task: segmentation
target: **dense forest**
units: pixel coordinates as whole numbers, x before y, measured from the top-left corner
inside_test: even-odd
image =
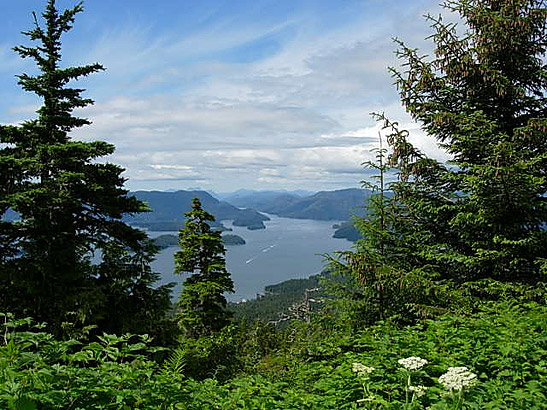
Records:
[[[435,53],[428,57],[402,40],[394,41],[402,68],[391,70],[402,102],[409,114],[452,158],[447,164],[428,157],[409,142],[409,132],[380,112],[372,115],[384,126],[373,161],[364,164],[375,176],[363,185],[372,192],[365,204],[367,215],[354,217],[359,235],[353,249],[330,255],[324,275],[268,287],[265,297],[236,306],[228,304],[224,295],[234,289],[225,261],[225,247],[214,217],[197,197],[179,232],[174,271],[186,277],[176,305],[171,304],[171,286],[157,286],[158,275],[149,266],[159,249],[145,233],[126,222],[146,214],[150,207],[124,188],[123,168],[102,160],[116,148],[102,141],[84,142],[71,139],[71,131],[89,124],[87,119],[74,116],[73,111],[94,103],[71,83],[104,69],[100,64],[61,68],[61,36],[72,28],[82,4],[62,12],[49,0],[44,11],[25,34],[32,45],[14,47],[21,57],[36,62],[37,73],[17,76],[22,90],[36,94],[42,102],[35,118],[0,129],[0,408],[22,409],[545,409],[547,401],[547,231],[546,8],[543,0],[449,0],[443,6],[449,18],[427,17]]]

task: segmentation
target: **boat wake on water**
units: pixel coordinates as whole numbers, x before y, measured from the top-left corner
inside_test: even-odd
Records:
[[[273,245],[271,245],[261,250],[263,251],[260,252],[264,253],[268,252],[276,246],[275,244]],[[246,264],[248,264],[255,260],[259,255],[256,255],[245,261]]]

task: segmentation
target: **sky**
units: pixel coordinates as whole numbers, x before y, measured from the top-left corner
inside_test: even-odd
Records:
[[[203,0],[86,0],[83,12],[77,15],[74,28],[63,36],[63,67],[99,62],[107,69],[71,85],[86,89],[85,96],[95,100],[95,104],[76,113],[93,121],[93,125],[72,132],[72,138],[85,141],[102,140],[115,144],[116,152],[107,160],[125,167],[126,187],[132,190],[204,189],[227,193],[241,188],[265,190],[283,189],[326,190],[356,187],[370,174],[360,165],[374,157],[370,150],[378,145],[379,124],[370,116],[370,112],[381,112],[411,131],[411,141],[428,154],[440,159],[447,158],[410,118],[402,107],[388,67],[400,67],[393,38],[398,38],[425,54],[431,53],[430,28],[423,15],[445,13],[433,0]],[[40,16],[46,0],[0,0],[0,14],[4,23],[0,26],[0,124],[15,124],[35,117],[40,101],[17,85],[16,74],[37,72],[31,61],[21,60],[11,47],[33,44],[20,32],[32,28],[34,10]],[[74,6],[73,1],[57,0],[58,9]]]

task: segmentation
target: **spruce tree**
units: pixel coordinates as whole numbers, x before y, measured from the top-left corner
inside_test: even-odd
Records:
[[[376,191],[368,203],[368,215],[357,223],[362,237],[353,250],[339,253],[340,258],[332,259],[331,267],[346,279],[337,283],[343,297],[338,302],[349,321],[360,325],[395,314],[398,319],[412,318],[407,313],[426,315],[446,308],[467,309],[469,300],[461,297],[470,290],[482,297],[492,297],[508,290],[533,297],[541,296],[545,288],[547,241],[547,130],[545,89],[547,84],[545,59],[547,11],[542,0],[456,0],[443,4],[449,11],[458,13],[462,27],[431,16],[435,49],[433,57],[424,56],[399,40],[398,56],[402,59],[402,69],[393,71],[403,104],[414,119],[452,155],[451,163],[444,164],[427,156],[409,142],[409,133],[381,114],[374,116],[384,123],[389,150],[387,164],[382,149],[378,150],[377,163],[366,164],[379,171],[380,184],[367,184]],[[388,186],[393,195],[386,198],[382,176],[389,168],[397,174],[397,180]]]
[[[409,228],[405,211],[397,196],[398,190],[393,191],[394,183],[387,182],[388,177],[396,170],[387,162],[388,150],[383,147],[383,137],[379,136],[379,148],[371,150],[376,154],[376,160],[364,162],[364,166],[378,173],[369,180],[362,181],[363,186],[372,192],[365,206],[365,217],[355,217],[355,225],[361,237],[351,250],[337,252],[334,257],[329,257],[329,270],[343,278],[335,277],[327,282],[331,291],[337,295],[329,302],[344,319],[345,324],[358,328],[389,318],[396,318],[400,322],[409,322],[415,319],[417,315],[423,316],[439,311],[439,307],[446,304],[441,294],[444,290],[435,282],[436,274],[427,267],[420,264],[421,259],[415,257],[410,251],[414,242],[413,232]]]
[[[126,193],[121,167],[99,160],[114,152],[114,146],[103,141],[85,142],[71,140],[70,131],[91,123],[87,119],[74,116],[72,111],[90,105],[93,101],[82,96],[83,89],[69,87],[73,81],[104,69],[100,64],[61,68],[61,36],[72,28],[76,14],[82,11],[81,3],[63,12],[58,12],[54,0],[49,0],[43,13],[44,27],[34,13],[34,28],[24,33],[36,45],[14,47],[21,57],[34,60],[38,68],[38,75],[23,74],[18,76],[21,88],[36,95],[43,101],[36,118],[15,126],[0,126],[0,211],[3,215],[10,209],[18,213],[18,221],[3,220],[0,226],[0,308],[48,322],[55,332],[60,333],[64,322],[101,323],[109,330],[130,330],[120,324],[133,321],[132,317],[122,318],[112,307],[113,298],[122,294],[134,301],[140,297],[138,289],[144,286],[148,293],[128,315],[160,317],[168,302],[167,289],[163,287],[153,291],[151,284],[158,278],[146,267],[152,252],[146,234],[121,222],[122,215],[146,211],[146,205]],[[125,259],[117,261],[117,269],[113,269],[110,255],[114,250],[118,256],[124,252]],[[98,265],[92,263],[93,253],[104,261]]]
[[[177,319],[180,327],[187,336],[197,337],[216,333],[229,323],[232,315],[226,308],[227,303],[224,292],[234,292],[232,279],[226,269],[225,256],[225,249],[220,231],[212,230],[208,222],[215,221],[214,216],[204,210],[198,198],[194,198],[191,211],[185,214],[187,218],[185,225],[179,232],[179,243],[180,249],[175,254],[175,272],[180,274],[189,273],[189,277],[184,281],[178,305]]]
[[[391,165],[399,168],[401,177],[394,188],[397,197],[405,208],[404,213],[415,240],[409,252],[426,264],[434,265],[444,278],[460,283],[489,279],[504,282],[537,284],[545,280],[544,276],[547,251],[547,129],[545,92],[547,83],[545,56],[547,43],[546,30],[547,9],[541,0],[459,0],[446,2],[444,7],[460,16],[460,24],[444,22],[442,18],[428,17],[434,31],[431,37],[435,44],[434,56],[421,56],[418,51],[401,42],[398,53],[403,63],[403,70],[393,70],[403,103],[410,114],[453,158],[449,165],[442,164],[427,157],[408,143],[407,134],[385,119],[390,132],[388,138],[393,149]]]

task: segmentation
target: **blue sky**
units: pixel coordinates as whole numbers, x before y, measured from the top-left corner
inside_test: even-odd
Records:
[[[99,62],[108,69],[78,83],[96,103],[78,113],[92,120],[94,125],[74,131],[73,138],[85,140],[105,140],[115,144],[118,151],[108,160],[125,166],[129,189],[183,189],[197,187],[224,192],[239,189],[297,189],[324,190],[358,186],[366,174],[359,164],[371,158],[370,149],[376,146],[378,127],[368,114],[373,111],[385,112],[411,129],[413,142],[432,155],[443,157],[432,142],[411,122],[401,106],[387,67],[397,65],[392,38],[397,37],[427,53],[432,46],[423,39],[431,32],[422,16],[427,13],[437,14],[441,11],[436,1],[352,0],[289,0],[217,1],[87,0],[71,32],[64,36],[63,65],[74,65]],[[11,49],[14,45],[30,43],[20,32],[32,27],[32,10],[42,12],[45,0],[1,1],[0,55],[0,124],[16,123],[33,117],[40,101],[19,89],[15,75],[35,70],[30,62],[21,60]],[[76,3],[66,0],[56,0],[62,10]]]

